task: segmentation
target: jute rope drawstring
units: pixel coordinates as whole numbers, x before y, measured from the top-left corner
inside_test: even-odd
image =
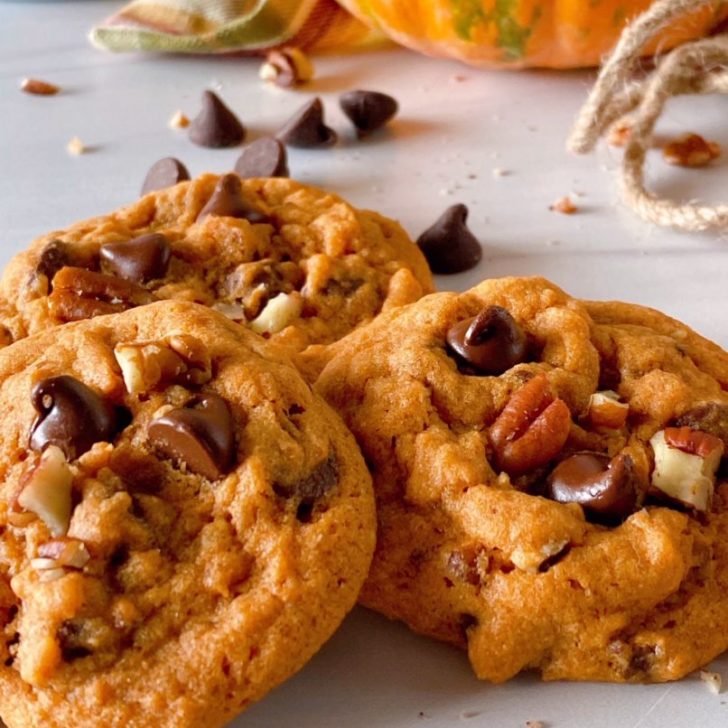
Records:
[[[720,0],[658,0],[624,31],[617,46],[603,66],[587,101],[580,111],[568,141],[568,147],[576,153],[591,152],[598,140],[616,123],[626,118],[630,131],[624,153],[621,182],[625,202],[643,218],[654,223],[691,231],[728,230],[728,205],[682,204],[650,193],[644,186],[644,167],[646,155],[651,143],[653,129],[669,97],[682,94],[728,93],[728,34],[697,40],[678,47],[660,60],[652,74],[642,81],[630,80],[645,44],[674,19],[706,5],[721,6]]]

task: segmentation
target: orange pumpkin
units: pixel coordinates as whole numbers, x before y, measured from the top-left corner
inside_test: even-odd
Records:
[[[536,67],[569,68],[598,65],[606,53],[613,47],[626,24],[650,5],[650,0],[340,0],[351,12],[370,25],[380,28],[398,43],[430,55],[453,58],[475,65],[510,68]],[[646,51],[664,50],[691,39],[705,35],[728,15],[726,3],[714,3],[715,10],[707,6],[682,18],[659,36]]]

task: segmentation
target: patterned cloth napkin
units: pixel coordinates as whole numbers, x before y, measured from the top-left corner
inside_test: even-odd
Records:
[[[383,40],[383,36],[359,22],[333,0],[133,0],[116,14],[91,31],[90,39],[97,47],[114,51],[155,51],[189,53],[233,53],[260,54],[273,47],[287,45],[319,50],[340,47],[360,46]]]

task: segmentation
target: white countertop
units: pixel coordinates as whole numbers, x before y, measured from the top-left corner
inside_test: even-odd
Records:
[[[317,59],[317,80],[299,92],[265,87],[257,78],[259,61],[234,58],[194,58],[104,54],[90,47],[84,36],[90,26],[112,12],[119,2],[0,2],[0,265],[39,235],[92,215],[104,213],[135,199],[149,165],[162,156],[178,156],[193,173],[230,170],[239,150],[207,150],[191,145],[184,132],[169,130],[166,122],[177,108],[194,117],[202,89],[214,87],[249,127],[249,139],[272,132],[313,93],[323,96],[331,125],[342,133],[342,143],[330,150],[290,151],[292,176],[337,192],[359,207],[369,207],[398,219],[415,237],[449,205],[460,201],[470,206],[470,226],[483,242],[485,255],[476,271],[438,279],[440,288],[463,289],[485,277],[513,274],[543,274],[578,297],[621,299],[652,306],[680,319],[724,346],[728,346],[728,240],[708,235],[687,235],[648,226],[617,203],[615,174],[621,152],[602,146],[597,154],[578,159],[564,152],[564,138],[593,77],[585,73],[491,73],[395,50]],[[529,720],[541,720],[550,728],[719,728],[728,722],[728,695],[713,696],[695,676],[663,687],[541,683],[529,675],[496,687],[478,683],[459,652],[417,637],[372,613],[357,609],[334,638],[302,672],[231,724],[238,728],[406,728],[410,727],[517,728]],[[337,95],[354,87],[388,91],[400,100],[401,114],[388,132],[357,143],[336,104]],[[658,130],[666,134],[693,130],[728,147],[727,98],[691,98],[672,101]],[[728,154],[707,170],[692,171],[669,167],[653,152],[649,176],[664,192],[687,198],[728,198]],[[56,97],[31,97],[18,91],[19,80],[29,75],[59,84],[64,91]],[[573,217],[551,212],[548,205],[568,193],[580,208]],[[76,135],[92,148],[79,158],[68,155],[65,143]],[[728,658],[715,664],[728,680]]]

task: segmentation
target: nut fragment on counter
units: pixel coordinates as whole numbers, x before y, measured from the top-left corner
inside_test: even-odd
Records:
[[[69,140],[66,146],[68,153],[74,156],[78,156],[83,154],[86,150],[86,147],[82,140],[76,136]]]
[[[721,440],[712,435],[686,427],[661,429],[649,440],[654,452],[655,464],[652,476],[652,486],[669,497],[699,511],[708,511],[711,505],[715,483],[715,475],[724,451],[724,446]]]
[[[71,489],[73,476],[63,451],[55,445],[49,445],[45,449],[38,464],[30,473],[17,498],[18,505],[27,511],[33,512],[46,524],[53,535],[57,537],[65,535],[69,526],[71,514]]]
[[[720,694],[722,685],[722,678],[720,673],[705,670],[701,670],[699,674],[700,680],[705,683],[710,691],[714,694]]]
[[[678,166],[694,168],[705,166],[721,154],[721,146],[716,142],[707,140],[695,133],[686,133],[672,140],[665,145],[662,150],[663,158],[667,163]]]
[[[60,87],[56,85],[40,79],[26,77],[21,81],[20,88],[26,93],[34,95],[55,95],[60,91]]]
[[[281,87],[291,87],[311,80],[314,76],[314,68],[312,62],[300,49],[293,47],[288,47],[270,51],[260,69],[259,76],[262,80],[273,83]]]

